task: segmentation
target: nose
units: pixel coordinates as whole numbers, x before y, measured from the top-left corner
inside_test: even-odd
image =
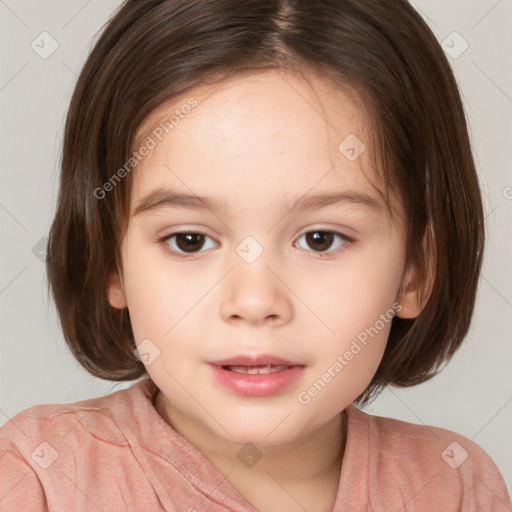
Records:
[[[285,284],[285,279],[279,275],[279,271],[268,266],[268,263],[262,254],[255,262],[249,264],[243,261],[236,262],[234,267],[225,280],[220,313],[224,321],[232,323],[247,323],[252,325],[263,324],[278,326],[287,323],[292,317],[293,312],[291,300],[291,293]]]

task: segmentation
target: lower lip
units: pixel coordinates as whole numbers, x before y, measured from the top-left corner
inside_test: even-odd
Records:
[[[214,376],[218,382],[238,395],[254,397],[263,397],[277,394],[285,389],[300,377],[304,370],[304,366],[294,366],[287,369],[276,372],[263,374],[247,374],[230,371],[218,366],[210,365]]]

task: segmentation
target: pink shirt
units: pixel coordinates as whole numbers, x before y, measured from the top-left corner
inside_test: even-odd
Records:
[[[128,388],[103,397],[66,404],[33,406],[17,414],[0,429],[0,511],[99,511],[248,512],[258,512],[236,490],[216,466],[163,420],[151,402],[158,388],[147,378]],[[337,499],[333,511],[476,511],[511,512],[511,504],[504,481],[495,464],[483,449],[466,437],[441,428],[423,426],[367,414],[351,405],[347,409],[348,431]]]

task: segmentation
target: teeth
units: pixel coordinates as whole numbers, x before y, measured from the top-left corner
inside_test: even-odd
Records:
[[[291,368],[287,365],[274,365],[268,364],[270,365],[248,366],[233,366],[227,365],[223,367],[230,371],[247,374],[265,374],[277,372]]]

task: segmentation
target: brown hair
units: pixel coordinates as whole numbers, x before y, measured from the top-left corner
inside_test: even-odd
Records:
[[[407,222],[407,257],[425,283],[429,267],[435,277],[423,312],[413,321],[395,317],[382,361],[367,389],[358,398],[358,404],[365,404],[387,385],[410,386],[431,379],[459,348],[471,322],[484,247],[484,220],[480,192],[462,103],[450,65],[433,33],[407,0],[154,0],[126,0],[109,21],[87,59],[76,85],[66,120],[57,211],[50,232],[47,254],[48,281],[57,307],[64,336],[74,356],[89,373],[107,380],[133,380],[146,374],[145,366],[133,353],[135,346],[128,311],[111,308],[107,296],[107,277],[120,266],[119,247],[128,220],[131,173],[98,200],[96,192],[130,157],[139,125],[156,107],[198,86],[212,84],[237,75],[270,69],[312,69],[338,86],[356,90],[373,122],[375,140],[373,145],[388,189],[391,182],[402,199]]]

